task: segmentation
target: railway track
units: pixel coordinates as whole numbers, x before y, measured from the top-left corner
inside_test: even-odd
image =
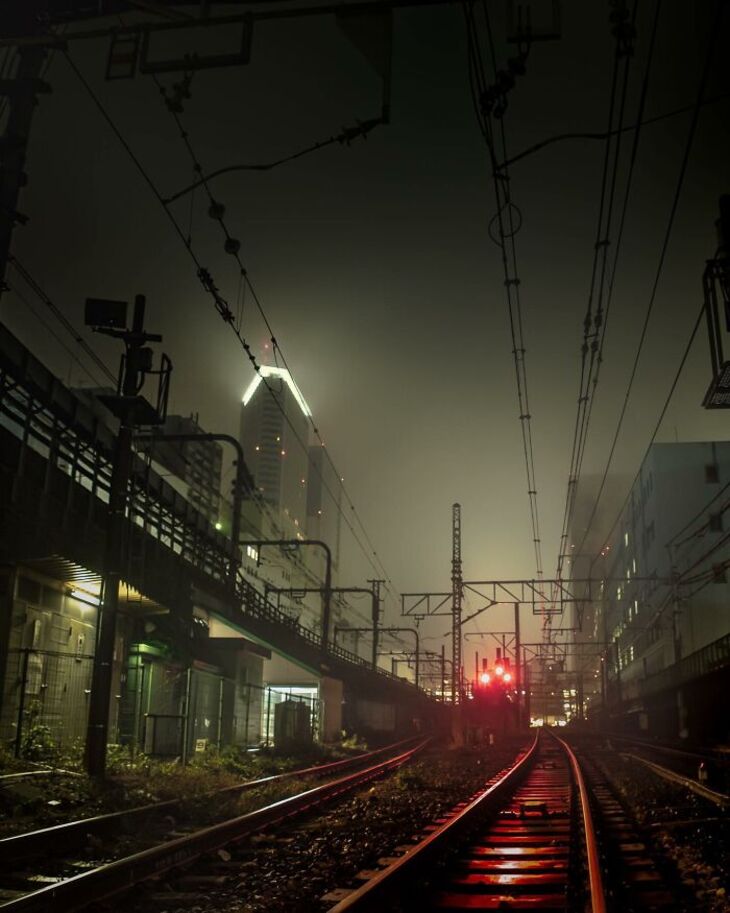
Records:
[[[698,794],[702,795],[702,788],[721,796],[730,792],[730,750],[717,748],[690,749],[649,741],[635,737],[611,734],[608,738],[611,745],[622,753],[628,754],[639,760],[651,762],[658,773],[660,768],[664,771],[669,771],[683,778],[688,788],[694,789],[693,783],[699,787]],[[714,801],[713,795],[704,796]]]
[[[0,902],[2,898],[3,874],[40,856],[52,857],[82,848],[91,840],[107,840],[130,830],[154,826],[163,819],[176,814],[185,804],[185,800],[177,798],[63,823],[0,839]],[[266,776],[216,790],[207,797],[223,800],[294,779],[320,779],[334,776],[398,752],[417,740],[410,738],[381,748],[336,761]]]
[[[169,813],[181,800],[174,800],[64,824],[0,840],[0,902],[2,913],[71,911],[110,897],[173,869],[187,865],[200,856],[222,848],[285,819],[297,817],[405,764],[425,747],[429,739],[410,739],[366,754],[316,767],[274,775],[217,791],[210,800],[297,777],[336,777],[327,782],[250,812],[186,833],[155,826],[150,820]],[[131,827],[144,830],[155,845],[121,858],[113,858],[113,847],[100,841]],[[78,855],[79,847],[89,846],[89,836],[96,850],[93,857]],[[362,768],[348,774],[342,772],[355,766]]]
[[[677,911],[683,908],[669,888],[666,874],[595,764],[579,758],[566,742],[547,732],[538,732],[531,747],[509,768],[487,783],[486,787],[424,833],[398,857],[356,889],[337,892],[342,899],[329,909],[329,913],[352,913],[356,911],[465,911],[470,910],[571,911]]]

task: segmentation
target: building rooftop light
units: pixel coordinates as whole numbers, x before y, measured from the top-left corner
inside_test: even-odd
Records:
[[[271,377],[280,379],[287,385],[289,389],[304,415],[308,417],[312,415],[311,411],[302,394],[287,369],[274,366],[262,365],[244,393],[242,400],[244,406],[247,406],[263,379]]]

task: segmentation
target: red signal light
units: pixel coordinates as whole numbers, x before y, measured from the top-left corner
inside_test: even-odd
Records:
[[[480,682],[485,685],[489,684],[491,680],[490,674],[486,672],[482,672],[479,677]]]
[[[504,668],[502,665],[498,665],[495,667],[495,671],[496,675],[500,677],[504,675]]]
[[[512,680],[512,676],[510,672],[505,672],[503,676],[503,682],[508,683]]]

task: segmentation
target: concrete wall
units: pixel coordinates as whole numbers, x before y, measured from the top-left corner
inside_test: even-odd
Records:
[[[323,676],[320,683],[320,695],[322,702],[321,740],[325,742],[331,742],[339,740],[342,729],[342,717],[343,685],[341,681]]]

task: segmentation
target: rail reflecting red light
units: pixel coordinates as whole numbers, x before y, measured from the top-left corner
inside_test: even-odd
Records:
[[[457,807],[447,822],[408,849],[406,853],[329,909],[329,913],[389,910],[392,900],[405,909],[462,911],[472,909],[548,910],[563,913],[570,908],[606,913],[605,894],[588,792],[577,758],[563,740],[538,734],[529,750],[467,805]],[[581,854],[581,842],[571,827],[571,820],[578,820],[585,841],[587,877],[583,883],[576,881],[570,860]]]
[[[537,754],[540,733],[536,733],[535,739],[527,752],[523,755],[503,774],[491,782],[483,792],[436,830],[418,843],[409,851],[330,909],[327,913],[347,913],[354,910],[385,909],[379,906],[393,889],[394,883],[402,884],[407,881],[415,883],[417,872],[441,857],[445,847],[462,835],[464,830],[471,827],[471,819],[476,813],[513,784]]]
[[[565,741],[553,734],[554,738],[560,743],[568,755],[579,792],[582,822],[585,842],[590,891],[590,908],[593,913],[606,913],[606,904],[601,865],[594,825],[591,812],[588,792],[581,769],[575,754]]]

